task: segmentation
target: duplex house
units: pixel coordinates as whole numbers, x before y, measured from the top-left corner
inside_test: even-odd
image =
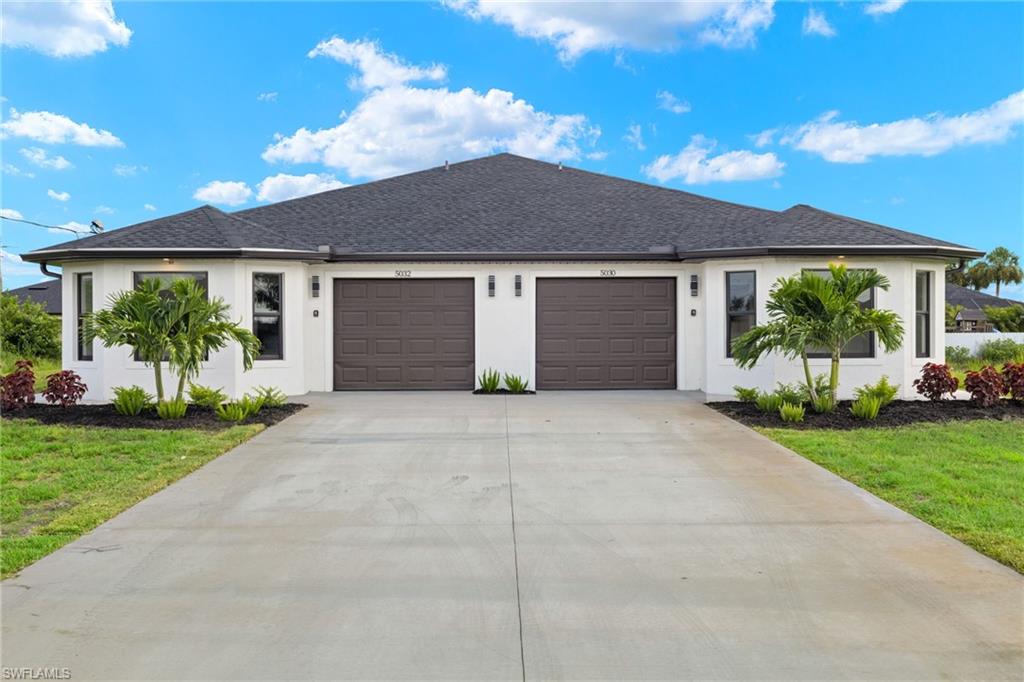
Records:
[[[490,368],[522,375],[537,389],[672,389],[704,391],[711,399],[731,394],[734,384],[767,388],[802,377],[799,364],[770,356],[749,371],[737,368],[730,356],[730,341],[766,318],[765,303],[774,280],[806,269],[823,270],[831,262],[876,269],[891,279],[891,290],[870,292],[862,303],[897,311],[907,326],[906,342],[899,352],[885,355],[869,335],[848,345],[841,375],[841,393],[886,374],[908,395],[923,363],[944,359],[944,267],[982,254],[974,249],[800,205],[776,212],[507,154],[500,154],[231,213],[207,206],[24,254],[26,261],[62,266],[64,366],[78,372],[89,385],[89,398],[109,398],[115,386],[137,384],[152,388],[151,372],[125,348],[107,348],[79,340],[80,317],[145,278],[194,278],[230,304],[235,315],[262,340],[262,354],[252,370],[244,373],[235,348],[211,356],[199,380],[237,396],[257,385],[276,385],[290,394],[337,390],[473,389],[478,372]],[[812,360],[824,372],[828,359]]]

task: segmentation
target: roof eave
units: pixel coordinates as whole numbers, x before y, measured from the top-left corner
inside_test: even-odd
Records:
[[[819,256],[842,257],[853,255],[892,256],[914,256],[947,259],[971,259],[983,256],[985,252],[966,247],[937,245],[792,245],[788,246],[769,246],[690,250],[681,249],[677,251],[678,260],[695,261],[715,259],[778,256]]]
[[[329,254],[323,252],[287,249],[231,248],[98,248],[37,250],[21,255],[24,261],[39,263],[57,263],[106,259],[173,258],[199,258],[203,259],[220,258],[291,260],[321,262],[328,259]]]

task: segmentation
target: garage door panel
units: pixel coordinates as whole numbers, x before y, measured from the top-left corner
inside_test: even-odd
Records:
[[[674,278],[539,278],[536,285],[537,355],[537,388],[674,388],[676,371],[676,282]]]
[[[472,279],[430,280],[359,280],[339,279],[334,281],[334,387],[341,390],[418,388],[423,389],[472,389],[474,382],[474,288]]]

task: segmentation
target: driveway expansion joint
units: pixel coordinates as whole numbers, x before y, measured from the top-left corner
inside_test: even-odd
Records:
[[[516,524],[510,446],[510,434],[508,408],[508,398],[506,395],[503,399],[504,407],[505,425],[506,459],[508,476],[510,511],[513,546],[514,570],[516,589],[516,598],[518,625],[519,642],[522,677],[524,682],[526,678],[525,661],[523,638],[523,627],[519,572],[518,547],[516,533]]]

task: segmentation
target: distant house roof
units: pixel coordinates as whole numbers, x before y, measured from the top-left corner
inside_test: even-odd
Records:
[[[981,256],[981,251],[801,205],[778,211],[735,204],[680,191],[506,154],[499,154],[231,213],[207,206],[24,254],[25,260],[56,263],[72,259],[152,256],[265,257],[333,261],[356,260],[658,259],[669,260],[780,254],[877,254],[924,255],[951,258]]]
[[[963,307],[965,311],[973,310],[980,311],[985,307],[991,306],[996,307],[1007,307],[1013,305],[1024,305],[1024,302],[999,297],[947,282],[945,288],[946,303],[952,305],[958,305]],[[984,314],[978,319],[984,319]]]
[[[4,293],[14,294],[20,301],[30,300],[42,305],[47,313],[60,316],[62,307],[61,292],[61,281],[57,279],[48,279],[41,282],[18,288],[8,290]]]

